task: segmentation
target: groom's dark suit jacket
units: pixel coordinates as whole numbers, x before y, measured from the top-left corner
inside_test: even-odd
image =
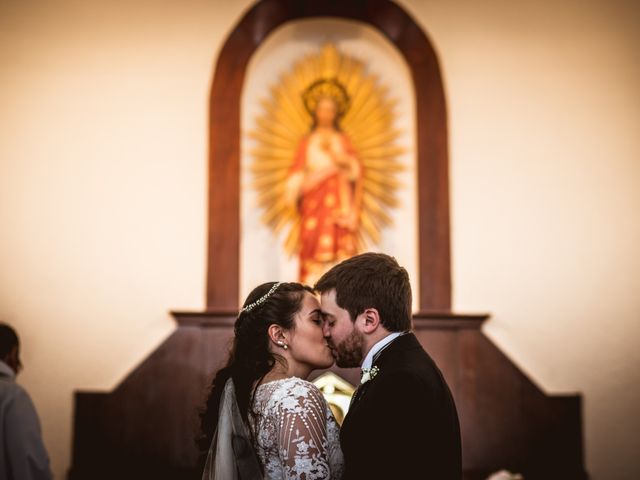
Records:
[[[409,333],[396,338],[374,358],[373,365],[378,367],[379,371],[375,377],[359,387],[341,429],[341,445],[345,460],[345,480],[364,479],[418,479],[457,480],[461,478],[461,443],[458,418],[452,395],[440,371],[413,334]]]

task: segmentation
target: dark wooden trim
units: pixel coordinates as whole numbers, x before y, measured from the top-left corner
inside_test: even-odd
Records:
[[[414,330],[425,330],[430,329],[434,330],[451,329],[480,329],[483,323],[490,318],[488,314],[448,314],[443,314],[423,312],[418,312],[413,315],[413,324]]]
[[[414,330],[439,329],[480,329],[483,323],[489,318],[489,314],[463,314],[427,312],[418,312],[413,315]],[[204,312],[188,311],[170,311],[179,326],[220,327],[233,327],[238,313],[238,310],[209,310]]]
[[[377,29],[396,46],[410,67],[416,95],[417,117],[417,156],[420,307],[422,311],[449,311],[451,307],[447,117],[444,92],[436,53],[427,37],[415,21],[398,5],[388,0],[265,0],[255,4],[237,24],[222,47],[215,70],[210,99],[208,268],[206,301],[208,309],[231,309],[237,306],[239,294],[239,269],[240,215],[239,204],[240,182],[240,100],[246,67],[252,55],[266,37],[282,24],[293,20],[323,16],[343,18],[363,22]]]

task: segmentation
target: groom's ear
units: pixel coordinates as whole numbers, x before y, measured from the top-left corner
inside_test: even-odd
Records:
[[[381,324],[380,316],[378,311],[374,308],[368,308],[362,313],[364,323],[363,328],[363,333],[372,333],[376,331]]]

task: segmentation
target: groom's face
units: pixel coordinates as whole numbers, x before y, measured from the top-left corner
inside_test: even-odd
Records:
[[[324,335],[338,366],[343,368],[358,367],[361,365],[363,357],[364,339],[364,335],[357,329],[356,325],[351,319],[348,311],[338,306],[336,302],[336,291],[332,290],[321,295],[321,308],[324,318]]]

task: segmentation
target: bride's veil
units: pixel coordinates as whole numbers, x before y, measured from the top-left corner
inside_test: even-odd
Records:
[[[233,380],[229,378],[225,385],[221,399],[219,410],[218,424],[209,449],[203,473],[202,480],[262,480],[263,474],[257,456],[253,447],[249,431],[241,416],[237,403]]]

